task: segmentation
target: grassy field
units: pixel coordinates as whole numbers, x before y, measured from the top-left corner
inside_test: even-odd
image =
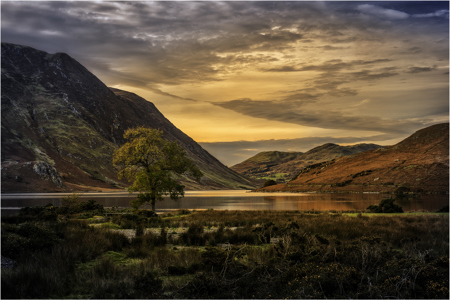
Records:
[[[273,211],[195,211],[181,210],[155,216],[150,211],[106,210],[93,202],[83,203],[70,203],[60,209],[50,206],[24,209],[19,216],[2,218],[2,255],[17,261],[12,269],[2,269],[2,298],[203,298],[245,298],[249,299],[284,298],[449,298],[449,213],[407,214],[380,214],[327,212]]]

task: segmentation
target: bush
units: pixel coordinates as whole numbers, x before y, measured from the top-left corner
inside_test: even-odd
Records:
[[[436,212],[441,213],[443,213],[447,212],[448,214],[449,210],[449,205],[447,205],[443,207]]]
[[[153,299],[161,297],[162,289],[162,280],[157,277],[153,272],[146,272],[144,275],[138,276],[134,279],[135,289],[140,295],[138,295],[147,299]]]
[[[191,245],[204,246],[206,243],[206,239],[204,235],[203,236],[204,229],[202,225],[197,223],[192,223],[189,227],[187,231],[182,233],[180,237],[180,239],[183,243],[187,245]]]
[[[277,182],[271,179],[267,181],[266,181],[263,186],[263,187],[274,186],[272,185],[277,185]]]
[[[48,221],[56,221],[57,219],[57,215],[56,210],[52,203],[50,203],[44,206],[26,207],[25,207],[20,210],[19,215],[21,217],[29,217],[37,219],[35,220]]]
[[[35,252],[36,251],[45,249],[49,249],[59,241],[56,232],[44,226],[33,223],[25,223],[18,226],[8,225],[10,226],[2,226],[2,234],[1,239],[2,249],[2,255],[12,258],[17,258],[27,251]]]
[[[93,200],[87,200],[89,201],[79,203],[79,207],[81,208],[81,211],[96,211],[103,212],[104,210],[103,205],[97,203]]]
[[[411,191],[410,188],[404,186],[400,186],[402,187],[398,187],[395,191],[395,194],[398,196],[402,197],[403,196]]]
[[[68,195],[61,199],[61,208],[63,208],[62,212],[63,211],[67,213],[74,213],[78,212],[79,208],[79,205],[81,201],[79,197],[79,194],[74,192],[70,195]]]
[[[371,205],[367,208],[370,212],[375,213],[403,213],[403,209],[398,205],[394,203],[395,199],[391,198],[382,199],[379,205]]]
[[[150,210],[146,210],[142,209],[143,210],[138,210],[137,214],[140,216],[142,216],[146,218],[157,217],[157,215],[154,211]]]

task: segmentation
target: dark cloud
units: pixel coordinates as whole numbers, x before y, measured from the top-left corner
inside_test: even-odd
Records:
[[[379,79],[386,78],[398,75],[398,73],[389,71],[381,72],[373,72],[369,70],[360,70],[362,71],[354,72],[350,73],[351,76],[356,80],[370,81]]]
[[[359,81],[372,81],[395,76],[399,74],[396,67],[378,68],[371,70],[364,69],[360,70],[361,66],[367,67],[385,63],[392,63],[392,59],[357,60],[345,62],[339,59],[334,59],[321,64],[315,65],[306,65],[301,67],[289,66],[284,66],[262,70],[266,72],[295,72],[316,71],[322,73],[314,79],[310,80],[310,91],[314,93],[307,94],[311,97],[312,95],[316,101],[320,96],[346,97],[358,95],[358,89],[347,87],[341,87],[342,85]],[[295,93],[290,96],[285,97],[286,100],[295,100],[297,93]],[[359,71],[351,71],[359,68]]]
[[[414,46],[416,47],[412,47],[407,50],[411,53],[412,53],[416,54],[422,52],[422,49],[420,47]]]
[[[286,78],[286,86],[275,85],[278,93],[263,91],[265,101],[254,101],[261,95],[247,94],[230,97],[234,101],[222,101],[214,105],[248,116],[298,125],[332,129],[375,131],[384,133],[380,140],[387,138],[386,134],[402,135],[422,127],[428,114],[448,113],[448,86],[440,82],[447,93],[414,89],[409,98],[434,97],[434,107],[426,109],[411,105],[405,100],[394,107],[402,107],[402,112],[393,112],[404,120],[388,117],[389,109],[378,115],[349,114],[325,102],[362,103],[357,97],[368,85],[376,85],[384,79],[392,80],[417,78],[416,74],[427,72],[430,78],[422,84],[435,83],[434,63],[440,69],[448,64],[448,1],[402,1],[380,2],[330,1],[163,1],[144,2],[118,1],[1,1],[1,29],[2,41],[26,45],[52,53],[65,52],[78,60],[108,85],[127,85],[149,90],[154,93],[189,103],[196,100],[178,95],[174,86],[188,84],[200,94],[202,84],[227,81],[248,70],[265,72],[255,76],[255,84],[270,85],[269,79],[259,84],[258,76],[270,77],[279,82]],[[262,144],[275,147],[266,150],[282,149],[293,144],[278,142]],[[358,142],[357,139],[337,140],[326,138],[316,143],[334,142],[341,143]],[[418,112],[402,115],[404,106]],[[172,85],[171,93],[164,91],[163,85]],[[298,141],[312,146],[314,142],[303,139]],[[245,149],[259,149],[255,143]],[[379,103],[400,101],[396,98]]]
[[[301,92],[295,92],[293,93],[288,95],[282,98],[282,101],[293,101],[297,102],[300,101],[303,103],[314,103],[319,99],[322,94],[316,94]]]
[[[367,29],[386,29],[376,20],[359,18],[360,12],[389,16],[399,16],[402,9],[387,9],[382,5],[323,2],[211,2],[174,2],[170,1],[142,2],[90,2],[84,1],[26,2],[2,1],[2,40],[10,42],[25,44],[50,52],[66,52],[93,66],[109,61],[117,76],[99,74],[111,78],[128,78],[127,82],[141,87],[147,84],[179,84],[189,82],[200,82],[220,80],[230,72],[245,64],[249,66],[277,60],[270,52],[286,52],[299,43],[305,43],[317,40],[326,40],[334,44],[323,46],[324,50],[338,50],[334,43],[348,43],[368,38]],[[381,58],[370,61],[351,62],[333,61],[323,64],[303,66],[294,65],[269,68],[265,71],[276,72],[310,71],[327,72],[350,69],[358,65],[386,62],[391,59]],[[428,12],[440,17],[446,8],[434,5]],[[267,52],[264,58],[249,55],[256,51]],[[421,49],[411,47],[413,54]]]
[[[329,45],[325,45],[327,46],[323,46],[322,49],[329,51],[337,50],[341,50],[344,48],[342,47],[337,47]]]
[[[368,131],[374,131],[386,133],[395,133],[400,134],[409,132],[414,129],[425,126],[420,121],[387,119],[374,116],[357,116],[345,115],[337,111],[320,110],[320,108],[313,110],[306,109],[302,107],[303,103],[297,103],[277,101],[254,101],[250,99],[238,99],[226,102],[212,103],[215,105],[240,113],[244,115],[263,119],[288,123],[305,126],[329,129],[338,129]]]
[[[407,73],[414,74],[425,72],[429,72],[434,70],[437,68],[433,67],[409,67]]]
[[[368,61],[362,60],[356,60],[345,62],[340,59],[334,59],[321,64],[315,65],[307,65],[299,67],[291,66],[284,66],[262,70],[268,72],[300,72],[309,71],[328,72],[332,72],[351,69],[363,65],[371,65],[375,64],[380,63],[392,62],[392,59],[386,59],[366,60]]]

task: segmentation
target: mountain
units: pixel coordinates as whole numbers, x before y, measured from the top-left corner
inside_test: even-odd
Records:
[[[117,179],[112,163],[112,153],[124,143],[123,134],[126,129],[140,126],[161,129],[168,140],[180,143],[190,157],[204,173],[204,177],[198,182],[185,176],[179,179],[190,189],[247,189],[254,188],[254,183],[249,179],[229,169],[212,156],[193,140],[167,120],[152,103],[134,94],[124,91],[109,88],[77,61],[64,53],[51,54],[28,47],[6,43],[1,44],[1,110],[2,114],[1,129],[2,192],[28,192],[93,190],[123,187],[129,183]]]
[[[286,152],[272,151],[262,152],[230,168],[239,173],[255,179],[260,178],[275,179],[279,182],[283,182],[292,178],[297,174],[300,169],[309,165],[357,153],[380,148],[381,146],[373,144],[359,144],[351,146],[342,146],[330,143],[316,147],[304,153],[300,152]]]
[[[431,126],[418,131],[396,145],[347,156],[308,166],[304,168],[287,184],[280,184],[258,190],[267,191],[324,192],[385,192],[389,193],[403,191],[434,193],[449,193],[449,123],[444,123]]]

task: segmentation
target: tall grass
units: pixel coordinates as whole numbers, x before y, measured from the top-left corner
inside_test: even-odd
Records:
[[[167,217],[145,218],[127,216],[130,228],[138,226],[160,228],[158,233],[147,232],[130,240],[118,230],[90,226],[87,221],[73,220],[58,222],[34,222],[28,218],[25,223],[16,218],[11,222],[6,218],[2,224],[2,249],[17,249],[16,268],[2,270],[2,298],[280,298],[448,298],[448,272],[449,228],[448,215],[367,216],[362,214],[352,217],[339,213],[322,213],[251,211],[204,211],[180,214],[176,212]],[[182,225],[189,228],[175,238],[167,234],[167,229]],[[114,221],[119,226],[120,216],[104,222]],[[27,250],[21,243],[36,246]],[[213,232],[204,229],[217,225]],[[45,247],[38,246],[41,241],[47,241]]]

